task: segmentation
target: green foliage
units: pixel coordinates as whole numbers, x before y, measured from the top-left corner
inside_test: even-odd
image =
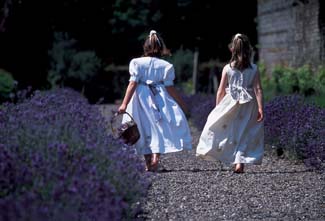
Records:
[[[10,95],[15,88],[16,82],[10,73],[2,69],[0,69],[0,100],[7,99],[11,96]]]
[[[258,66],[260,71],[262,84],[263,85],[265,101],[269,101],[276,96],[281,95],[299,94],[305,96],[307,101],[318,104],[320,106],[325,106],[325,102],[323,97],[325,96],[325,68],[321,65],[317,70],[313,70],[309,65],[305,65],[301,67],[296,68],[277,66],[273,70],[271,75],[267,75],[266,72],[265,66],[263,63],[259,63]]]
[[[68,80],[77,80],[84,83],[85,82],[95,75],[96,75],[101,66],[101,60],[97,56],[94,51],[78,51],[76,45],[77,41],[75,39],[71,39],[66,33],[55,33],[53,46],[49,53],[51,60],[51,67],[48,76],[48,80],[54,88],[56,85],[64,86]]]
[[[307,96],[311,95],[316,92],[316,85],[315,78],[317,75],[317,73],[313,71],[309,65],[304,65],[296,70],[298,83],[300,90],[303,93]]]
[[[189,80],[192,76],[193,70],[193,63],[194,55],[192,51],[188,49],[179,48],[175,53],[173,53],[172,57],[168,59],[174,66],[175,70],[176,77],[175,82],[178,83],[184,82]]]
[[[275,96],[276,92],[276,86],[274,78],[267,74],[265,64],[262,62],[259,63],[258,64],[257,63],[260,74],[261,82],[263,89],[264,97],[265,101],[269,101]]]
[[[277,92],[285,94],[298,93],[307,96],[309,96],[315,93],[317,89],[316,82],[317,76],[317,72],[313,71],[310,66],[306,65],[303,66],[298,68],[281,67],[279,66],[274,69],[273,73],[277,87]]]
[[[112,4],[113,10],[113,14],[110,22],[113,28],[112,31],[114,33],[120,33],[125,31],[131,28],[135,28],[139,27],[141,28],[145,28],[153,24],[161,19],[162,14],[159,8],[154,8],[156,4],[153,4],[154,0],[142,0],[138,1],[128,0],[115,0]]]
[[[188,80],[184,82],[180,83],[180,87],[183,93],[187,94],[191,94],[192,93],[194,89],[193,82],[190,78],[189,80]]]
[[[276,92],[279,93],[289,94],[292,93],[299,92],[300,88],[299,85],[299,81],[297,77],[297,75],[294,69],[286,67],[276,66],[272,74],[273,75],[276,86]]]
[[[321,94],[325,95],[325,66],[320,66],[317,71],[316,73],[315,80],[315,85],[316,91],[317,91]]]
[[[98,57],[96,55],[94,51],[80,51],[82,52],[77,52],[71,59],[70,70],[69,68],[68,76],[74,78],[80,79],[81,81],[85,81],[87,80],[97,72],[100,66],[100,61]]]

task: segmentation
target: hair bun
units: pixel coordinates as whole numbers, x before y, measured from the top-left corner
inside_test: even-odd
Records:
[[[149,36],[154,35],[152,34],[157,34],[155,30],[151,30]]]
[[[242,37],[243,36],[239,33],[237,33],[234,38],[235,39]]]

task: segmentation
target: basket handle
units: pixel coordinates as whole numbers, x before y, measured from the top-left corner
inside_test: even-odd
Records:
[[[115,129],[114,131],[113,124],[113,122],[115,118],[119,115],[123,114],[127,114],[131,119],[134,123],[135,122],[133,117],[127,112],[125,111],[120,113],[117,111],[112,111],[113,113],[113,118],[112,116],[110,123],[111,121],[111,130],[114,134]]]

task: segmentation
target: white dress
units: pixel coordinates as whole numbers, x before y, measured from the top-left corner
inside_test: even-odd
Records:
[[[264,150],[264,122],[257,122],[258,108],[256,97],[253,88],[254,81],[257,71],[257,66],[253,63],[251,68],[240,71],[227,64],[225,67],[228,80],[228,86],[226,89],[226,94],[220,102],[211,112],[208,117],[197,146],[196,155],[207,160],[218,160],[225,163],[230,164],[244,163],[261,164]]]
[[[165,60],[153,57],[141,57],[131,60],[129,67],[130,76],[130,81],[134,81],[138,82],[136,90],[131,99],[127,107],[126,111],[132,115],[139,128],[140,134],[140,138],[135,145],[138,154],[163,153],[167,153],[180,151],[184,149],[192,149],[192,140],[187,120],[182,110],[175,100],[169,95],[165,87],[173,85],[175,74],[173,65],[166,61]]]

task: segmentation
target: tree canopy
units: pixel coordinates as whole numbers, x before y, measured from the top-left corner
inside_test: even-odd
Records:
[[[180,48],[192,50],[196,49],[200,50],[200,61],[206,61],[213,59],[227,60],[229,57],[228,44],[232,35],[241,32],[246,34],[251,38],[252,44],[256,43],[256,1],[248,1],[234,0],[226,1],[204,0],[117,0],[106,1],[66,0],[44,1],[10,0],[3,0],[0,14],[0,67],[11,72],[18,81],[26,85],[42,86],[46,80],[50,63],[48,52],[53,46],[54,34],[58,32],[68,33],[71,38],[76,39],[81,50],[87,51],[93,50],[105,64],[127,64],[131,58],[142,54],[142,41],[152,28],[159,32],[173,53]]]

